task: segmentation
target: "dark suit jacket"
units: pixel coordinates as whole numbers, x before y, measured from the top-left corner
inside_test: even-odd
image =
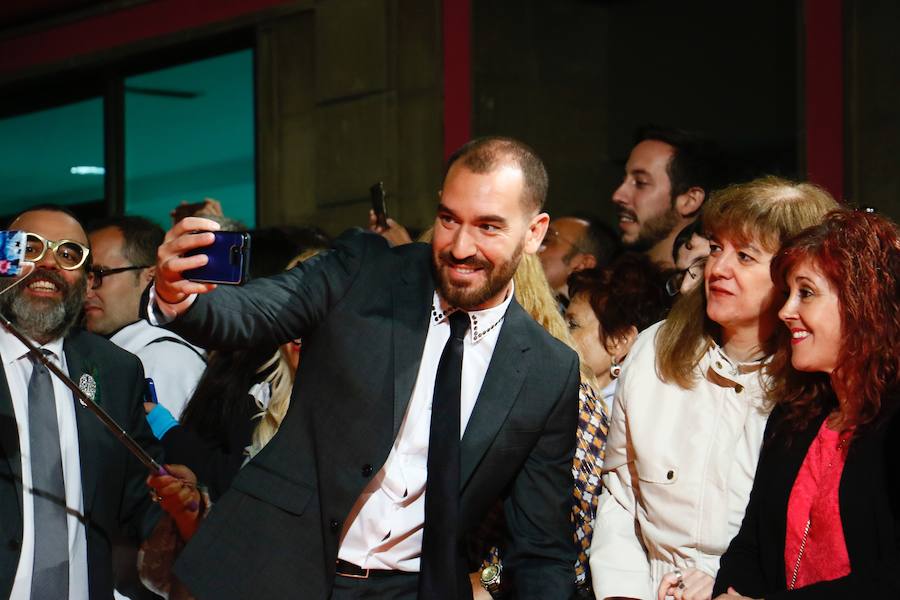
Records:
[[[385,463],[403,418],[418,371],[428,327],[434,286],[430,246],[415,244],[389,249],[379,236],[352,231],[338,239],[335,248],[281,275],[252,282],[242,289],[222,287],[199,299],[171,328],[204,347],[238,347],[280,343],[303,336],[303,353],[289,410],[278,434],[238,476],[181,556],[175,571],[199,599],[329,598],[333,580],[339,539],[345,518],[363,488]],[[506,315],[485,380],[461,443],[460,537],[474,529],[495,500],[503,497],[511,538],[504,565],[524,598],[568,598],[573,589],[575,552],[570,518],[571,470],[577,417],[579,372],[576,354],[549,335],[513,301]],[[466,573],[460,571],[465,597],[471,597]]]
[[[808,450],[825,417],[824,413],[801,432],[790,434],[790,446],[781,430],[783,412],[777,408],[771,416],[746,514],[739,532],[722,558],[713,596],[725,592],[730,585],[744,596],[774,600],[781,598],[801,599],[900,598],[900,474],[900,421],[897,397],[889,397],[883,406],[885,415],[880,421],[860,432],[850,445],[839,488],[840,515],[852,571],[848,576],[788,592],[785,571],[784,550],[788,501],[794,482]]]
[[[113,594],[110,539],[115,535],[124,535],[136,542],[149,535],[161,513],[158,507],[150,501],[146,484],[147,469],[122,446],[92,413],[75,400],[87,542],[88,580],[91,599],[109,600]],[[158,446],[147,425],[142,404],[144,384],[143,370],[138,359],[105,339],[83,331],[76,331],[64,340],[64,350],[70,376],[77,384],[82,374],[90,374],[97,383],[96,401],[143,446],[158,455]],[[9,597],[17,567],[23,535],[21,462],[15,417],[4,370],[0,367],[0,516],[0,598]]]

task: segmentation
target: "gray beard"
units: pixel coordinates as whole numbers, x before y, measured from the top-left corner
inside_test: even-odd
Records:
[[[0,311],[25,335],[41,344],[57,339],[65,337],[80,320],[86,293],[86,278],[84,278],[69,288],[60,277],[53,280],[65,292],[62,300],[39,298],[29,298],[24,293],[24,286],[28,285],[32,275],[7,293],[0,294]]]

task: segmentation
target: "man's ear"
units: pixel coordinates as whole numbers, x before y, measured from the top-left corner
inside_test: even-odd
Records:
[[[147,288],[146,287],[154,277],[156,268],[154,265],[145,269],[141,272],[141,276],[140,280],[143,288]]]
[[[691,218],[700,210],[706,198],[706,194],[702,188],[695,186],[690,188],[684,193],[675,198],[675,208],[678,214],[684,218]]]
[[[525,242],[523,247],[523,251],[528,254],[535,254],[539,249],[549,226],[550,218],[548,213],[543,212],[534,216],[531,220],[525,235]]]

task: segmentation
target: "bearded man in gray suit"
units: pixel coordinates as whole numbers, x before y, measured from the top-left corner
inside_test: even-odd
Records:
[[[176,572],[197,598],[471,598],[463,549],[467,537],[500,498],[509,534],[504,554],[504,578],[514,584],[520,598],[568,598],[573,591],[575,550],[568,511],[577,414],[578,364],[576,354],[546,333],[515,301],[512,277],[523,253],[537,252],[550,219],[543,209],[548,179],[542,161],[523,143],[507,138],[483,138],[467,143],[450,158],[439,199],[432,243],[389,248],[381,237],[357,230],[339,237],[334,248],[280,275],[229,288],[184,280],[182,271],[204,265],[206,256],[184,256],[186,251],[212,243],[215,223],[188,217],[169,232],[158,253],[157,278],[148,303],[151,321],[163,323],[192,342],[209,348],[236,348],[303,338],[303,351],[290,408],[276,437],[244,468],[181,556]]]

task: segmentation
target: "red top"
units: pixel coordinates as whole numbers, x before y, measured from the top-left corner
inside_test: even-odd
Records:
[[[785,549],[785,573],[789,589],[800,588],[821,581],[833,580],[848,575],[851,571],[840,515],[839,486],[846,458],[846,448],[851,432],[839,433],[828,428],[825,420],[807,453],[793,486],[788,503]]]

